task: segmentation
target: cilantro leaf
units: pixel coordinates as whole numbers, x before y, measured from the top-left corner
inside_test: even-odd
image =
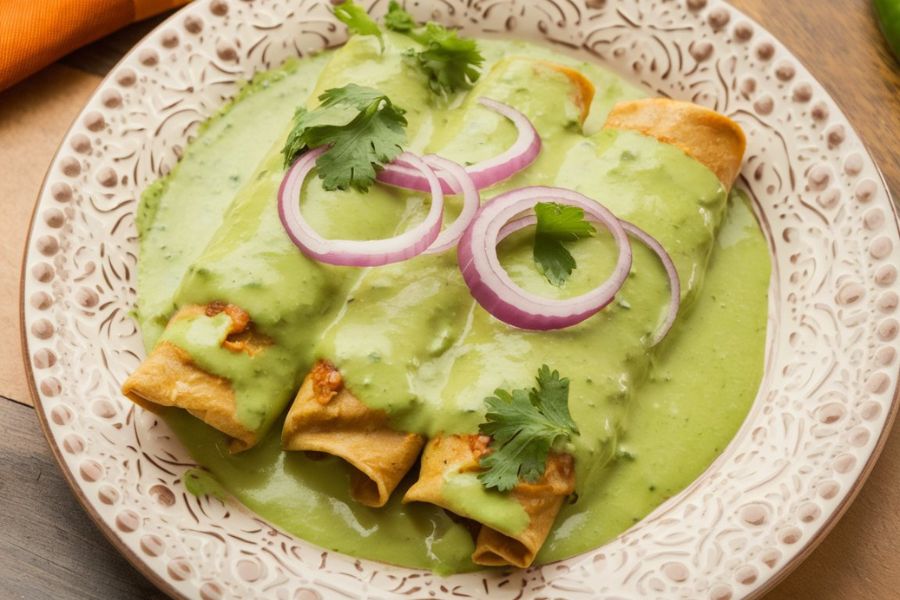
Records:
[[[538,269],[553,286],[562,287],[577,266],[575,259],[562,243],[564,241],[572,241],[592,236],[596,233],[594,226],[585,219],[583,209],[556,203],[538,203],[534,208],[537,220],[533,251],[533,257]]]
[[[327,145],[331,146],[316,162],[318,173],[326,190],[353,188],[365,192],[373,182],[377,170],[400,154],[405,137],[406,120],[403,109],[394,105],[388,97],[377,90],[352,84],[327,90],[319,98],[321,105],[310,112],[300,107],[294,115],[294,125],[283,149],[286,169],[298,155],[307,149]]]
[[[377,37],[382,53],[385,49],[382,31],[378,25],[368,14],[365,9],[358,5],[352,0],[345,0],[340,4],[335,6],[333,10],[335,17],[345,24],[352,34],[365,35],[373,35]]]
[[[548,238],[536,235],[533,248],[533,257],[538,269],[553,286],[562,287],[577,266],[575,259],[558,239]]]
[[[395,0],[390,1],[388,11],[384,18],[385,26],[392,31],[403,33],[423,46],[421,50],[409,49],[405,54],[427,77],[429,87],[435,94],[445,96],[460,90],[469,89],[480,77],[480,68],[484,61],[475,39],[458,37],[457,32],[430,21],[423,27],[418,27],[412,16]]]
[[[412,31],[417,25],[410,13],[403,9],[396,0],[390,0],[388,11],[384,18],[384,24],[390,30],[401,33],[407,33]]]
[[[352,83],[340,88],[332,88],[325,91],[319,98],[322,106],[329,108],[337,106],[346,105],[361,110],[366,110],[374,103],[387,98],[383,93],[376,89],[357,85]]]
[[[482,457],[479,464],[484,470],[477,475],[486,488],[495,488],[502,492],[512,490],[520,479],[534,483],[543,476],[550,450],[559,442],[579,433],[578,429],[570,414],[568,406],[569,379],[560,377],[558,372],[543,364],[538,373],[537,386],[529,390],[520,389],[510,392],[498,389],[494,395],[485,399],[487,407],[486,422],[479,426],[480,433],[491,436],[490,453]]]
[[[412,32],[408,35],[425,46],[421,51],[410,49],[407,54],[427,76],[430,89],[436,94],[445,96],[462,89],[470,89],[480,76],[480,68],[484,60],[475,40],[468,38],[460,38],[455,30],[451,30],[430,21],[422,31]]]
[[[555,203],[539,203],[534,207],[538,220],[538,231],[545,235],[574,240],[593,235],[596,231],[593,225],[585,219],[584,210],[577,207]]]

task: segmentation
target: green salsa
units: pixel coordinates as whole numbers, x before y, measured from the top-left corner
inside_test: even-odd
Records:
[[[525,529],[529,523],[528,515],[522,506],[508,495],[484,488],[476,473],[449,472],[444,474],[442,492],[448,507],[455,513],[465,515],[473,506],[478,508],[479,522],[507,535],[516,535]]]
[[[694,480],[728,444],[750,407],[762,375],[770,262],[766,244],[747,200],[738,193],[728,197],[713,173],[678,149],[633,132],[599,129],[614,102],[642,96],[638,90],[600,68],[523,42],[480,41],[488,60],[480,89],[524,111],[542,134],[543,151],[532,167],[486,192],[486,197],[525,185],[558,185],[596,197],[618,215],[651,232],[671,253],[683,283],[682,312],[663,345],[651,348],[652,334],[664,316],[669,290],[658,257],[636,242],[632,272],[613,305],[581,324],[561,331],[537,333],[507,328],[477,306],[461,279],[454,251],[373,269],[339,268],[312,262],[291,245],[274,211],[285,126],[296,105],[311,104],[321,91],[353,81],[380,88],[408,112],[410,150],[437,153],[464,163],[495,155],[512,143],[516,130],[499,116],[476,105],[472,96],[451,107],[434,100],[401,55],[408,39],[389,33],[384,56],[373,39],[355,37],[341,50],[293,62],[256,80],[204,127],[175,170],[145,192],[137,220],[141,239],[138,316],[148,348],[164,338],[187,350],[201,369],[232,379],[240,422],[269,432],[255,448],[229,455],[226,437],[181,410],[167,410],[166,419],[206,473],[192,475],[191,487],[204,494],[223,487],[264,518],[313,543],[352,555],[448,573],[472,570],[473,541],[465,527],[434,506],[399,502],[417,474],[411,472],[382,509],[368,508],[350,499],[349,470],[338,459],[281,451],[280,434],[283,412],[313,359],[327,358],[339,368],[349,389],[367,405],[386,410],[396,428],[432,435],[442,432],[473,433],[483,418],[483,399],[496,388],[527,387],[543,362],[570,379],[570,409],[582,433],[571,444],[575,458],[577,499],[563,508],[536,562],[559,560],[608,542]],[[428,204],[421,195],[376,186],[369,194],[327,192],[313,179],[304,188],[303,213],[325,237],[383,238],[421,218]],[[563,288],[552,287],[534,267],[528,230],[504,240],[498,252],[510,276],[525,288],[550,297],[573,296],[592,288],[612,270],[616,254],[611,238],[604,234],[569,245],[579,267]],[[176,307],[225,298],[245,309],[273,344],[253,359],[219,348],[229,326],[226,316],[187,318],[162,331]],[[479,505],[479,517],[512,534],[527,525],[525,510],[505,496],[485,491],[473,474],[450,473],[442,490],[450,503]],[[569,84],[564,75],[548,77],[537,90],[528,85],[528,70],[509,56],[549,59],[577,68],[593,81],[598,91],[583,130],[574,107],[560,98]]]

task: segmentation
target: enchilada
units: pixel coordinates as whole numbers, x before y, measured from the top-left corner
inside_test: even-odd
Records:
[[[481,524],[472,560],[478,564],[528,566],[535,558],[566,495],[577,489],[580,498],[589,497],[616,451],[621,432],[625,429],[635,391],[649,371],[653,353],[653,333],[666,304],[666,278],[657,258],[645,248],[637,246],[630,277],[612,306],[578,326],[539,335],[503,326],[484,311],[474,308],[469,326],[460,339],[447,379],[450,383],[437,402],[452,403],[460,410],[478,410],[471,400],[483,398],[511,381],[526,381],[549,356],[565,366],[567,374],[573,379],[569,403],[582,434],[573,440],[574,467],[559,469],[559,458],[549,461],[544,478],[539,484],[522,481],[509,495],[529,510],[530,526],[514,531],[491,527],[480,503],[472,502],[461,513]],[[606,203],[620,216],[652,232],[668,249],[681,276],[683,294],[688,301],[696,297],[726,203],[726,193],[741,162],[745,143],[739,126],[707,109],[669,100],[651,99],[619,104],[610,113],[605,130],[594,136],[598,146],[586,150],[589,160],[572,151],[560,170],[561,176],[574,178],[576,170],[591,164],[596,176],[586,180],[582,189],[590,195],[604,194]],[[452,438],[471,439],[471,435],[439,436],[426,445],[419,479],[407,492],[403,501],[427,501],[460,512],[442,491],[456,471],[446,469],[447,457],[439,449],[453,443]],[[527,260],[514,240],[506,255],[508,271],[547,294],[555,291],[523,266]],[[656,173],[654,187],[634,183],[647,179],[636,175],[645,169]],[[610,266],[592,263],[589,257],[576,255],[580,263],[602,272]],[[691,131],[691,136],[679,136],[678,131]],[[652,212],[640,204],[652,203]],[[676,241],[690,238],[691,244]]]

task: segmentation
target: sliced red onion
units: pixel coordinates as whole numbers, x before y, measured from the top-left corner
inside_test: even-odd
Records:
[[[658,240],[632,223],[622,220],[620,222],[627,234],[639,240],[658,255],[669,278],[670,290],[670,299],[665,320],[661,324],[651,340],[651,345],[656,345],[667,335],[674,323],[680,307],[681,296],[680,279],[673,261],[668,253]],[[537,220],[534,215],[529,215],[507,223],[502,229],[498,237],[501,240],[526,227],[535,225]]]
[[[522,329],[545,330],[565,328],[581,322],[603,309],[623,285],[631,267],[632,254],[630,244],[622,224],[610,211],[597,202],[575,191],[551,187],[526,187],[502,194],[483,205],[458,244],[458,258],[463,276],[473,296],[484,309],[503,322]],[[572,298],[557,300],[542,297],[527,291],[515,284],[500,263],[497,253],[497,246],[504,237],[534,221],[520,218],[511,224],[509,222],[542,201],[555,202],[581,208],[587,218],[604,226],[610,231],[620,253],[613,272],[608,279],[589,292]]]
[[[435,242],[441,231],[444,203],[441,185],[433,171],[418,157],[410,153],[402,153],[400,157],[418,171],[427,183],[432,196],[430,210],[422,222],[401,234],[391,238],[370,241],[330,239],[323,238],[312,228],[303,216],[300,207],[300,198],[304,181],[315,166],[316,161],[328,148],[323,146],[306,152],[294,163],[285,176],[279,189],[278,204],[280,219],[291,240],[308,256],[319,261],[335,265],[363,267],[376,266],[402,261],[420,254]]]
[[[621,221],[622,226],[629,235],[639,240],[658,255],[664,267],[669,279],[670,289],[670,300],[665,320],[658,328],[652,340],[652,345],[658,344],[667,334],[673,325],[677,316],[680,307],[681,295],[680,279],[673,261],[663,246],[652,236],[638,227],[626,221]]]
[[[534,162],[541,150],[542,144],[541,138],[531,122],[524,114],[509,106],[491,99],[482,97],[478,100],[482,105],[500,114],[513,122],[518,132],[517,140],[506,151],[495,157],[478,163],[467,168],[477,187],[483,189],[510,177],[514,174],[524,169]]]
[[[512,107],[488,98],[480,97],[479,103],[512,121],[518,132],[517,140],[504,152],[494,157],[466,167],[466,169],[478,190],[484,189],[510,177],[529,166],[539,155],[542,143],[537,131],[525,115]],[[401,157],[386,166],[378,175],[378,180],[388,184],[420,191],[428,191],[428,182],[422,175]],[[453,193],[451,183],[439,174],[444,193]]]
[[[454,162],[434,155],[424,157],[424,162],[436,172],[441,171],[444,177],[443,181],[451,184],[451,194],[462,194],[463,203],[461,212],[453,223],[443,230],[435,241],[424,253],[429,254],[440,253],[450,249],[456,245],[477,213],[480,203],[480,195],[471,178],[462,166]]]
[[[388,164],[375,176],[380,183],[414,191],[424,191],[425,187],[426,181],[419,172],[403,163],[400,163],[396,160]],[[437,175],[441,184],[443,193],[453,194],[452,187],[449,182],[445,180],[445,176],[442,172],[438,172]]]

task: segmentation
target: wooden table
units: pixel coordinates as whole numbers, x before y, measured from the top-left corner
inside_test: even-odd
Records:
[[[50,453],[31,408],[18,341],[18,303],[19,267],[29,218],[44,173],[65,130],[106,73],[129,47],[159,20],[136,25],[76,53],[0,95],[0,197],[5,215],[0,224],[0,280],[7,291],[0,312],[0,328],[9,340],[0,351],[0,598],[114,599],[163,598],[161,594],[117,554],[88,519],[68,489]],[[814,2],[773,2],[769,0],[732,0],[793,50],[845,110],[870,149],[897,198],[900,187],[900,63],[891,57],[876,28],[868,0],[818,0]],[[885,599],[900,597],[900,430],[896,428],[872,476],[846,515],[812,555],[767,596],[767,600],[807,599],[830,600],[858,598]]]

